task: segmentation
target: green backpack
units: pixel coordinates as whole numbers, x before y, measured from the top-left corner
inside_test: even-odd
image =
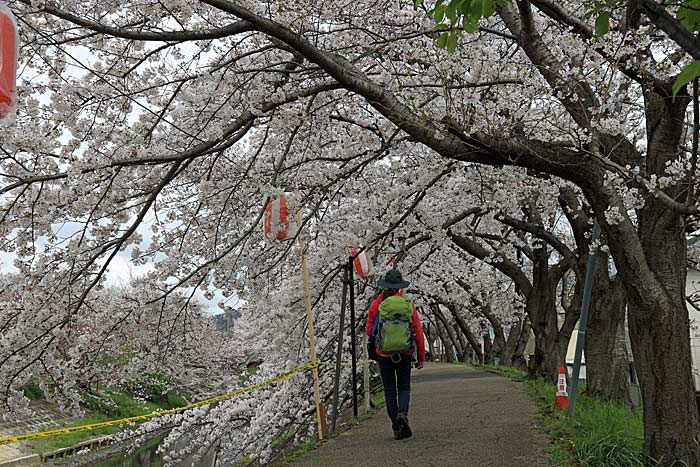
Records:
[[[413,337],[412,328],[413,307],[410,301],[402,296],[394,295],[383,300],[379,306],[379,319],[378,346],[379,350],[385,353],[403,353],[412,348]]]

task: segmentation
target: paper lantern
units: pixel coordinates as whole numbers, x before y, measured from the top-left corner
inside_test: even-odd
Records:
[[[370,258],[366,249],[362,251],[359,255],[357,253],[358,249],[354,249],[352,252],[352,256],[357,255],[353,261],[354,267],[357,274],[360,278],[367,278],[372,271],[372,264]],[[362,248],[362,244],[360,247]]]
[[[0,122],[10,123],[14,121],[14,117],[16,106],[16,71],[17,67],[19,38],[16,20],[10,9],[4,3],[0,3]]]
[[[264,232],[267,240],[277,240],[281,241],[287,239],[290,232],[289,212],[287,198],[285,195],[278,195],[276,196],[271,196],[266,207],[264,218]]]

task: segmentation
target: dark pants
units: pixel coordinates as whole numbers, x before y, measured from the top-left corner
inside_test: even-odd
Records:
[[[385,395],[387,411],[392,423],[394,423],[399,412],[402,412],[407,415],[409,410],[410,392],[411,356],[400,354],[401,358],[398,363],[394,363],[390,357],[379,357],[379,367]],[[395,356],[395,360],[399,357]]]

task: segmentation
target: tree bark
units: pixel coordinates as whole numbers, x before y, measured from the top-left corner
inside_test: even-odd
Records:
[[[480,345],[477,338],[473,333],[455,305],[450,303],[445,305],[450,311],[455,320],[459,329],[462,333],[479,360],[482,361],[482,354]]]
[[[487,331],[482,333],[482,338],[484,345],[484,350],[483,354],[484,354],[483,360],[484,364],[489,365],[493,364],[493,348],[489,333]]]
[[[435,350],[440,352],[436,355],[439,361],[446,362],[448,361],[447,357],[449,345],[450,345],[449,340],[440,324],[440,322],[437,318],[433,316],[434,320],[432,323],[433,327],[433,332],[435,336],[435,341],[437,345]]]
[[[618,277],[609,280],[607,270],[607,254],[599,252],[596,259],[597,265],[593,288],[595,292],[592,297],[584,346],[586,361],[586,390],[589,395],[630,404],[629,379],[630,360],[627,352],[625,322],[627,300],[624,289]]]
[[[628,314],[630,337],[643,401],[644,423],[644,450],[648,465],[673,465],[700,465],[700,446],[697,439],[700,428],[691,371],[689,336],[689,318],[685,302],[686,254],[685,221],[681,212],[670,208],[661,196],[649,196],[637,214],[638,224],[636,231],[626,215],[617,223],[601,222],[629,300]],[[684,125],[685,107],[688,103],[688,96],[678,95],[673,102],[669,92],[665,98],[646,90],[645,97],[648,142],[647,155],[645,159],[647,173],[662,176],[665,172],[666,164],[678,157],[678,146]],[[583,189],[600,220],[611,205],[622,206],[619,196],[600,182]],[[661,194],[676,199],[683,199],[683,187],[679,185],[666,187]]]
[[[562,328],[562,332],[559,331],[557,306],[557,295],[556,290],[558,279],[558,274],[552,274],[548,262],[549,256],[544,248],[537,248],[535,252],[535,261],[533,267],[533,285],[531,291],[526,298],[526,311],[530,319],[535,338],[535,353],[529,361],[528,371],[531,376],[541,375],[548,381],[552,383],[556,382],[559,367],[565,365],[566,352],[573,325],[569,326],[571,330]]]
[[[523,318],[521,317],[517,323],[511,325],[506,343],[500,355],[500,357],[505,365],[510,365],[510,363],[513,359],[523,325]]]
[[[447,335],[452,347],[455,351],[458,360],[460,359],[463,352],[460,343],[455,334],[454,330],[442,312],[437,305],[433,307],[433,312],[442,326],[442,328]],[[449,361],[453,361],[455,355],[450,352]]]
[[[506,340],[501,322],[494,314],[489,303],[484,303],[480,308],[481,311],[488,320],[494,330],[494,346],[497,351],[494,352],[501,362],[505,363],[504,355],[506,351]]]
[[[586,364],[587,394],[631,404],[629,389],[629,356],[627,350],[624,325],[626,312],[627,298],[618,275],[612,280],[608,277],[609,259],[606,253],[599,250],[596,254],[596,265],[587,327],[584,345]],[[592,216],[589,206],[582,204],[576,194],[564,187],[560,192],[559,200],[572,228],[576,244],[577,254],[575,300],[580,302],[583,289],[578,281],[583,281],[586,276],[586,269],[591,240],[589,235]],[[567,308],[574,306],[562,295],[562,304]]]
[[[654,198],[650,198],[639,212],[639,235],[648,265],[660,284],[659,297],[634,297],[630,302],[630,336],[643,397],[645,436],[645,453],[663,464],[682,461],[689,465],[700,465],[700,446],[698,442],[699,423],[691,368],[689,318],[685,300],[687,253],[684,219]],[[653,156],[647,162],[647,169],[656,174],[665,173],[665,163],[676,156],[684,122],[686,99],[677,98],[674,105],[669,97],[663,99],[656,94],[647,92],[645,98],[649,142],[648,153]],[[683,196],[681,186],[669,189],[672,195]]]
[[[428,322],[426,327],[425,330],[426,339],[428,343],[428,351],[430,355],[431,360],[435,358],[436,357],[434,345],[434,330],[431,330],[431,324],[432,323]]]
[[[512,367],[523,370],[527,370],[527,362],[524,355],[525,348],[528,340],[531,327],[530,328],[529,320],[526,316],[521,319],[521,324],[519,330],[519,335],[512,355],[509,360]]]
[[[467,362],[467,356],[469,344],[462,332],[461,333],[459,329],[455,329],[455,334],[460,344],[460,348],[461,350],[459,356],[459,361],[463,362]]]

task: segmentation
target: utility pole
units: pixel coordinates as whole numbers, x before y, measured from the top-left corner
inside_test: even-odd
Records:
[[[573,417],[576,405],[582,355],[585,338],[592,288],[593,275],[595,271],[595,245],[600,237],[600,227],[598,221],[595,219],[593,230],[592,241],[592,245],[588,260],[581,309],[575,354],[574,365],[571,384],[571,393],[567,413],[569,417]]]
[[[349,283],[349,268],[347,264],[344,268],[342,293],[339,330],[337,340],[338,338],[335,369],[334,392],[333,411],[331,417],[331,431],[335,433],[337,418],[339,414],[339,384],[341,371],[342,349],[344,338],[344,326],[347,294]]]
[[[354,417],[358,417],[357,384],[357,373],[356,342],[356,332],[355,309],[354,277],[353,264],[354,257],[351,256],[348,263],[349,277],[350,314],[351,322],[351,350],[352,372],[352,385],[353,407],[353,413]]]

